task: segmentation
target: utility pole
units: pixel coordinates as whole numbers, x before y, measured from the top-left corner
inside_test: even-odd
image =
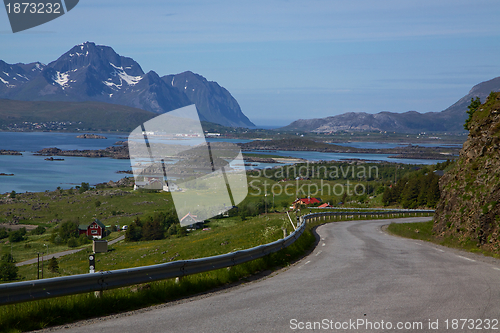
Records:
[[[267,214],[267,192],[266,190],[265,197],[265,214]]]
[[[40,254],[41,253],[37,252],[37,279],[41,278],[40,277],[40,266],[39,268],[40,264],[39,266],[40,260]]]
[[[42,251],[42,264],[41,271],[42,275],[41,273],[41,277],[43,280],[43,260],[44,262],[43,254],[44,254]]]

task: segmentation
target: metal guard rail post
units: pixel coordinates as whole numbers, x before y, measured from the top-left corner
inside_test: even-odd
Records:
[[[305,229],[306,223],[309,219],[316,217],[339,215],[361,215],[409,213],[409,210],[401,211],[394,211],[372,212],[336,212],[312,213],[303,216],[300,226],[286,238],[267,244],[226,254],[197,259],[182,260],[161,264],[109,271],[52,278],[0,284],[0,305],[3,305],[82,293],[106,290],[155,281],[200,273],[236,265],[260,258],[290,246],[298,239]],[[411,211],[411,213],[429,213],[433,211]]]

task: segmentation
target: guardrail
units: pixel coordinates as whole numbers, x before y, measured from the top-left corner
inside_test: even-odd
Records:
[[[232,266],[250,261],[278,251],[291,245],[298,239],[305,229],[306,223],[309,219],[314,221],[329,216],[379,215],[402,214],[408,214],[408,211],[385,211],[383,212],[328,212],[307,214],[302,217],[301,222],[297,229],[287,237],[271,243],[226,254],[198,259],[182,260],[162,264],[86,274],[10,283],[0,285],[0,305],[30,301],[81,293],[107,290],[137,284],[190,275]],[[412,213],[430,213],[433,211],[412,211]]]

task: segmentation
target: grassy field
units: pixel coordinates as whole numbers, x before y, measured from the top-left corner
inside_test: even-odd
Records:
[[[392,234],[407,238],[416,239],[427,241],[440,245],[446,246],[451,248],[455,248],[475,253],[481,253],[484,255],[500,258],[499,255],[479,248],[477,243],[470,240],[462,241],[455,237],[440,237],[435,234],[432,229],[433,227],[433,221],[427,221],[429,222],[409,223],[391,223],[386,230]]]
[[[284,220],[286,214],[269,214],[251,218],[243,222],[237,217],[216,220],[212,220],[204,226],[206,230],[199,229],[189,233],[188,237],[172,238],[154,241],[127,242],[123,241],[109,247],[109,252],[96,254],[96,269],[104,271],[163,263],[176,260],[191,259],[217,255],[236,251],[268,243],[283,237],[282,227],[287,227],[290,233],[291,225]],[[44,276],[49,277],[88,273],[88,255],[92,250],[88,246],[87,249],[72,255],[62,256],[59,260],[60,274],[46,272]],[[21,266],[19,272],[27,280],[36,279],[37,273],[36,264]]]

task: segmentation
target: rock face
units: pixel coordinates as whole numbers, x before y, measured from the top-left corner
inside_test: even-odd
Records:
[[[445,174],[440,181],[441,198],[436,211],[434,229],[440,236],[451,236],[458,237],[463,244],[474,244],[486,250],[496,251],[500,250],[500,93],[491,93],[486,102],[479,107],[473,116],[469,127],[470,131],[469,136],[460,153],[460,157],[454,168]]]

